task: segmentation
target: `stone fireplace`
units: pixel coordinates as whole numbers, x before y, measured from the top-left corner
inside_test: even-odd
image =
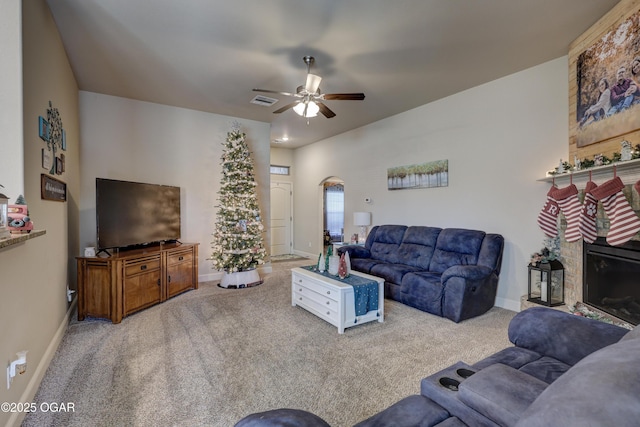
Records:
[[[590,179],[599,185],[618,175],[626,186],[623,191],[633,210],[640,216],[640,196],[632,186],[640,179],[640,159],[612,165],[597,167],[586,170],[545,178],[539,180],[550,184],[555,181],[556,186],[563,188],[574,183],[580,192],[579,196],[582,203],[586,184]],[[584,303],[601,311],[602,309],[589,303],[584,294],[585,255],[583,239],[570,243],[563,238],[567,223],[564,217],[560,214],[559,225],[559,232],[561,244],[561,255],[560,259],[565,269],[565,305],[557,308],[566,310],[577,303]],[[598,242],[606,242],[605,238],[610,228],[610,223],[600,203],[598,204],[597,221]],[[640,251],[640,232],[627,245]],[[526,294],[522,300],[521,309],[536,305],[526,301]],[[612,316],[629,323],[638,323],[638,319],[634,322],[612,314]],[[640,274],[636,280],[638,291],[636,295],[640,295]],[[597,261],[595,256],[587,257],[586,262]],[[615,289],[615,298],[625,298],[617,295],[623,290]],[[634,268],[638,268],[637,272],[640,272],[640,264],[636,264]],[[612,270],[608,270],[607,277],[611,274]],[[624,301],[617,301],[618,306]],[[614,275],[614,280],[618,279]],[[632,285],[624,285],[628,287]]]

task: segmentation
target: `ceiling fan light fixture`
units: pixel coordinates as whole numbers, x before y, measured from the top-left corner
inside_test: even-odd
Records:
[[[309,103],[301,102],[294,106],[293,109],[297,114],[305,118],[316,117],[320,109],[318,105],[312,101],[307,102]],[[305,113],[305,106],[307,107],[306,116]]]

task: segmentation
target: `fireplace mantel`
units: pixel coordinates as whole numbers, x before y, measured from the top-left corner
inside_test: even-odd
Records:
[[[640,178],[640,158],[622,162],[618,162],[603,166],[599,166],[586,169],[549,176],[536,180],[542,182],[553,182],[560,187],[567,185],[571,182],[580,188],[584,186],[590,179],[599,184],[613,178],[615,174],[620,177],[624,184],[635,184]]]

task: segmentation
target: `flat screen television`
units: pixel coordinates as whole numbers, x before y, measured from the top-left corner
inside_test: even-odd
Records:
[[[180,187],[117,180],[96,178],[96,210],[97,246],[99,250],[132,247],[179,240],[181,233]]]

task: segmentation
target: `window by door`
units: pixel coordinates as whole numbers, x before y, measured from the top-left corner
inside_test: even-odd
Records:
[[[331,242],[339,242],[343,241],[344,229],[344,186],[342,183],[334,182],[324,182],[324,231],[329,233]]]

